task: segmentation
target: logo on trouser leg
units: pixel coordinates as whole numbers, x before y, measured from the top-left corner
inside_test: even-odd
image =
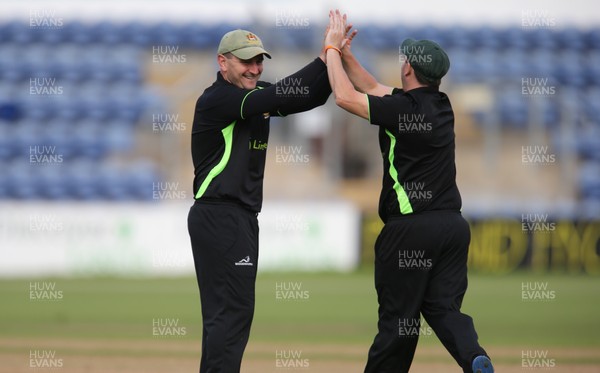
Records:
[[[249,256],[247,256],[234,264],[237,266],[253,266],[253,264]]]

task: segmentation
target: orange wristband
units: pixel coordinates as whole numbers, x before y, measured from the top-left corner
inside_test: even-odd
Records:
[[[339,54],[341,58],[342,55],[342,51],[338,48],[332,45],[327,45],[325,48],[325,52],[326,52],[330,49],[336,50]]]

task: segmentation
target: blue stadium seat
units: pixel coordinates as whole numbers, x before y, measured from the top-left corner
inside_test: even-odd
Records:
[[[14,83],[19,82],[22,78],[21,69],[13,63],[5,60],[0,59],[0,81],[4,83]]]
[[[142,56],[139,49],[127,47],[115,47],[109,51],[105,51],[105,65],[102,74],[104,75],[100,81],[105,82],[118,83],[123,82],[129,84],[134,84],[138,85],[143,81],[141,64],[142,60]]]
[[[97,163],[86,160],[78,160],[70,162],[65,174],[65,178],[71,198],[81,200],[99,200],[103,198],[98,187],[97,172]]]
[[[588,80],[586,79],[585,62],[582,55],[572,51],[573,50],[566,50],[555,54],[554,57],[557,61],[564,61],[564,63],[556,64],[557,66],[554,70],[554,75],[557,79],[559,83],[566,86],[570,86],[578,88],[582,88],[588,84]]]
[[[527,68],[526,72],[529,77],[536,77],[547,78],[554,77],[556,66],[555,55],[552,51],[548,50],[539,49],[529,52],[526,63]]]
[[[559,48],[569,51],[571,53],[576,54],[584,52],[587,48],[586,36],[583,31],[573,27],[568,27],[558,31],[555,35]]]
[[[469,52],[458,48],[447,49],[447,51],[451,64],[450,69],[448,73],[451,80],[454,84],[463,84],[476,82],[476,78],[474,74],[472,65],[471,56]]]
[[[111,108],[111,114],[110,119],[119,120],[133,124],[137,123],[145,109],[146,105],[144,97],[148,94],[144,90],[128,82],[122,81],[113,83],[110,86],[110,96],[106,98],[105,105]]]
[[[138,21],[133,21],[127,23],[123,25],[121,30],[125,36],[124,43],[131,44],[140,47],[144,48],[149,47],[154,43],[155,39],[152,27]]]
[[[551,29],[540,28],[536,28],[532,30],[527,30],[525,33],[529,39],[530,45],[533,48],[550,51],[551,52],[557,50],[559,45],[557,36],[558,32]]]
[[[503,76],[508,79],[513,79],[516,77],[526,77],[530,73],[528,58],[528,53],[523,50],[522,49],[511,49],[506,49],[503,54],[499,54],[499,59]]]
[[[162,45],[181,46],[184,40],[182,39],[180,30],[180,26],[177,25],[170,22],[162,22],[149,26],[152,28],[154,37],[153,45]]]
[[[252,30],[255,28],[251,25],[235,24],[221,23],[213,25],[207,27],[206,30],[211,39],[215,51],[223,35],[228,32],[237,29],[248,29]]]
[[[588,89],[586,94],[584,96],[584,112],[588,120],[600,125],[600,87],[594,87]]]
[[[526,32],[520,28],[514,27],[507,27],[509,28],[499,29],[498,34],[502,43],[506,48],[518,50],[526,50],[530,48],[530,47],[535,48],[530,43],[530,41]]]
[[[39,122],[24,120],[18,123],[14,126],[14,130],[12,134],[12,152],[14,157],[27,160],[29,159],[30,151],[33,147],[46,145],[43,138],[40,137],[40,133],[44,130]]]
[[[109,101],[104,97],[99,97],[87,96],[80,99],[80,104],[84,106],[85,118],[90,120],[97,121],[101,121],[110,119],[112,117],[114,109]]]
[[[111,65],[106,61],[109,60],[105,57],[100,57],[102,58],[93,59],[86,61],[89,71],[89,75],[88,79],[91,79],[99,83],[105,83],[109,82],[113,80],[113,74],[111,70]]]
[[[125,82],[129,82],[133,84],[141,84],[143,79],[142,73],[140,65],[138,61],[116,61],[112,67],[114,79],[113,81]]]
[[[24,97],[21,103],[24,109],[24,117],[29,120],[40,122],[49,120],[57,116],[58,103],[62,100],[58,97],[39,95],[32,95],[29,97]]]
[[[5,186],[7,195],[13,199],[34,199],[39,197],[38,188],[36,181],[36,169],[30,165],[27,161],[19,160],[15,160],[7,166],[7,178]]]
[[[102,44],[109,46],[113,46],[119,44],[123,42],[125,38],[123,31],[122,33],[123,26],[120,25],[111,21],[101,21],[91,26],[89,31],[93,36],[97,43]]]
[[[511,90],[499,91],[496,101],[496,110],[498,110],[499,118],[501,123],[518,128],[525,128],[528,122],[528,117],[529,115],[527,103],[523,96]]]
[[[586,162],[580,167],[579,182],[579,188],[582,198],[589,198],[595,200],[600,200],[600,162]]]
[[[542,111],[542,124],[546,127],[552,129],[558,128],[560,124],[560,108],[557,101],[551,97],[549,98],[541,97],[536,99],[541,101],[540,103],[540,107]]]
[[[65,180],[64,175],[65,172],[62,166],[54,166],[52,167],[39,167],[36,177],[36,184],[40,186],[38,189],[38,196],[45,199],[54,200],[64,200],[70,198],[68,187],[63,180]]]
[[[474,49],[475,44],[475,40],[471,31],[467,28],[463,26],[459,25],[455,25],[449,28],[446,36],[448,41],[446,42],[447,48],[459,48],[465,50],[470,50]]]
[[[474,47],[486,50],[493,51],[497,51],[503,48],[504,44],[502,39],[501,34],[498,30],[486,25],[484,26],[478,27],[471,29],[471,36],[470,36],[473,40]]]
[[[600,198],[587,198],[589,199],[584,199],[579,202],[578,212],[579,211],[578,217],[582,220],[589,220],[596,221],[600,220]]]
[[[380,50],[384,49],[388,47],[388,39],[383,29],[377,26],[373,25],[368,25],[362,28],[359,32],[361,33],[361,39],[369,41],[369,46],[375,50]],[[401,41],[396,40],[396,48],[398,48],[398,45]],[[405,37],[411,37],[406,35]]]
[[[72,146],[74,147],[74,151],[76,155],[82,158],[98,161],[99,160],[106,155],[107,149],[104,143],[105,140],[102,136],[102,132],[99,124],[95,123],[93,119],[79,122],[71,129]]]
[[[67,22],[64,26],[63,29],[67,38],[64,42],[70,42],[82,47],[85,48],[89,47],[90,45],[98,42],[97,35],[92,32],[92,27],[88,24],[84,23],[80,21],[75,20]]]
[[[88,72],[88,78],[97,82],[103,84],[120,80],[127,79],[137,83],[141,80],[141,70],[138,50],[130,48],[116,47],[107,48],[106,46],[99,46],[91,48],[85,56],[85,62]]]
[[[587,41],[587,46],[589,50],[600,50],[600,27],[596,27],[591,29],[586,33],[586,34],[585,40]]]
[[[5,36],[6,40],[11,42],[17,45],[24,46],[35,41],[38,36],[37,34],[38,28],[30,27],[27,23],[20,21],[11,21],[6,24],[4,28]]]
[[[584,70],[585,76],[589,85],[600,86],[600,50],[590,50],[585,57],[584,65],[585,64]]]
[[[488,49],[483,49],[474,53],[472,58],[475,66],[472,66],[472,72],[477,74],[480,82],[493,83],[501,82],[504,72],[504,65],[497,62],[500,61],[497,51]]]
[[[68,43],[52,48],[52,54],[49,60],[52,70],[60,80],[61,82],[66,84],[75,83],[85,80],[89,74],[85,62],[81,57],[81,48],[74,44]]]
[[[8,31],[9,27],[9,23],[6,23],[0,22],[0,46],[8,44],[12,42],[9,37],[9,33]]]
[[[13,127],[6,124],[0,121],[0,162],[13,158],[13,152],[17,149],[14,149],[12,143],[13,143],[12,139]],[[5,175],[0,177],[0,179],[4,179]]]
[[[100,190],[104,198],[111,200],[120,201],[130,200],[133,199],[132,193],[128,189],[127,178],[128,170],[121,165],[117,165],[108,163],[100,165],[98,172],[99,177],[98,184]]]
[[[392,52],[399,52],[399,48],[403,40],[407,38],[420,39],[428,38],[441,44],[440,38],[436,38],[433,30],[427,30],[419,28],[407,28],[400,25],[386,26],[384,29],[387,34],[382,37],[384,37],[385,49]],[[317,37],[313,37],[315,41],[319,40],[318,35]]]
[[[25,80],[28,80],[31,75],[32,70],[30,66],[31,65],[30,61],[24,59],[23,56],[22,47],[15,43],[11,42],[1,46],[0,51],[0,80],[3,82],[15,84]]]
[[[22,109],[18,103],[14,101],[4,101],[0,98],[0,121],[15,122],[19,120],[22,116]]]
[[[3,82],[0,85],[0,102],[7,103],[18,103],[19,99],[17,98],[19,90],[18,83],[12,83],[4,81],[0,77],[0,82]]]
[[[8,165],[0,157],[0,174],[3,175],[0,179],[0,200],[8,199],[10,197],[9,184],[8,175],[9,177],[8,169]],[[0,139],[0,144],[2,141],[2,139]],[[2,151],[0,147],[0,152]],[[2,131],[1,129],[0,132]]]
[[[72,122],[78,120],[86,115],[85,111],[85,107],[82,103],[81,98],[77,97],[61,97],[56,100],[55,108],[56,110],[55,114],[55,118],[67,122]]]
[[[439,44],[444,48],[448,48],[447,32],[446,28],[442,29],[433,25],[427,25],[422,27],[408,28],[408,29],[402,26],[397,25],[394,32],[396,43],[395,47],[397,48],[400,44],[402,40],[408,37],[412,37],[416,39],[427,39],[432,40]]]
[[[64,158],[67,161],[73,158],[77,155],[77,147],[79,146],[73,136],[73,132],[77,125],[76,123],[59,119],[55,119],[51,121],[44,122],[44,128],[40,132],[40,136],[47,145],[55,146],[57,150]]]
[[[157,183],[159,179],[154,166],[150,161],[140,160],[130,165],[127,173],[127,177],[126,181],[128,186],[129,193],[133,199],[144,200],[148,201],[153,200],[153,183]]]
[[[115,120],[110,122],[103,123],[102,131],[102,135],[105,146],[109,151],[116,153],[127,151],[133,146],[134,135],[133,128],[130,124],[124,121]]]
[[[36,41],[38,41],[46,46],[54,46],[59,45],[67,41],[69,37],[64,28],[62,27],[50,27],[48,28],[44,28],[40,30],[39,36]]]
[[[207,49],[216,48],[220,40],[214,40],[208,31],[206,27],[196,21],[191,23],[187,23],[182,26],[180,30],[181,35],[182,45],[186,47],[202,50]]]
[[[590,126],[586,128],[580,129],[576,136],[577,136],[577,145],[579,154],[581,158],[595,161],[600,163],[600,126]]]
[[[165,99],[158,90],[147,89],[140,95],[138,100],[136,104],[138,112],[138,121],[143,115],[151,110],[155,113],[157,109],[161,112],[165,112],[166,108]]]
[[[136,124],[139,120],[141,116],[144,111],[144,105],[140,97],[130,97],[118,99],[114,98],[109,98],[105,103],[106,107],[111,109],[112,112],[111,119],[119,120],[127,123]]]
[[[91,76],[91,66],[84,61],[79,58],[72,58],[69,62],[61,64],[62,68],[61,75],[63,81],[72,83],[83,82]]]

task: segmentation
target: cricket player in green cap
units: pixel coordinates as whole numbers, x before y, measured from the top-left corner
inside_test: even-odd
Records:
[[[370,349],[365,373],[405,373],[409,371],[421,332],[421,314],[465,373],[492,373],[493,367],[487,353],[479,344],[472,318],[459,310],[467,287],[467,260],[470,237],[469,226],[461,214],[461,197],[456,184],[454,114],[448,96],[439,90],[439,84],[451,66],[447,53],[436,43],[429,40],[404,40],[399,49],[402,90],[380,84],[353,57],[350,47],[356,31],[346,36],[353,25],[347,25],[346,16],[337,11],[330,13],[329,30],[325,39],[329,78],[337,105],[378,127],[384,170],[379,206],[379,214],[384,226],[375,244],[375,282],[379,305],[378,332]]]

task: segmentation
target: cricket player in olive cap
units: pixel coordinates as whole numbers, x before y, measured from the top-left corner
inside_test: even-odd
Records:
[[[434,41],[406,39],[400,47],[402,89],[389,87],[379,83],[358,62],[351,53],[350,46],[356,30],[346,37],[352,26],[346,24],[346,17],[337,12],[330,12],[329,31],[325,39],[329,79],[338,106],[378,126],[384,172],[378,213],[385,224],[375,244],[375,282],[379,305],[378,332],[370,349],[365,372],[372,373],[409,372],[421,330],[420,318],[421,314],[465,373],[488,373],[494,370],[486,352],[479,344],[472,318],[459,310],[467,287],[467,259],[470,236],[469,226],[461,214],[461,197],[456,184],[454,116],[448,96],[439,90],[440,81],[450,67],[449,57]]]
[[[193,191],[195,201],[188,214],[188,225],[200,295],[203,325],[200,373],[239,373],[244,350],[248,340],[254,311],[256,278],[258,261],[258,214],[261,210],[263,197],[263,179],[271,116],[283,116],[308,110],[324,104],[331,92],[324,61],[324,53],[297,72],[274,85],[260,80],[264,57],[271,58],[258,36],[247,30],[234,30],[224,35],[218,48],[217,60],[219,67],[215,82],[205,90],[196,103],[192,131],[191,148],[194,171]],[[283,95],[278,87],[281,82],[295,82],[302,85],[303,96]]]

